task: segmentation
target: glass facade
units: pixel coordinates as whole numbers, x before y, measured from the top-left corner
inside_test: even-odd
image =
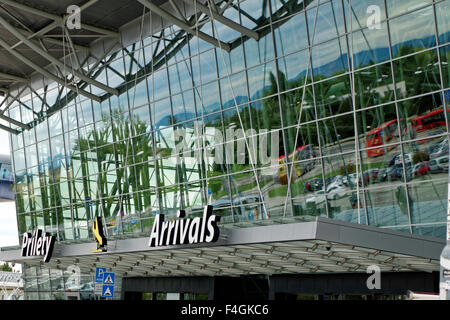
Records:
[[[19,233],[41,228],[65,242],[93,241],[91,226],[95,216],[104,217],[108,239],[149,235],[155,214],[161,213],[172,217],[182,208],[190,215],[201,215],[203,205],[212,204],[224,227],[244,227],[313,220],[318,216],[437,237],[445,237],[448,173],[448,124],[450,93],[450,1],[415,0],[323,1],[242,0],[225,10],[225,16],[260,33],[258,42],[216,22],[201,23],[200,30],[230,44],[232,49],[229,53],[173,26],[111,54],[92,70],[85,68],[99,81],[120,90],[120,96],[112,96],[86,84],[83,89],[102,96],[102,102],[91,101],[54,83],[27,94],[8,109],[9,117],[27,124],[40,115],[32,129],[11,137]],[[28,297],[55,298],[63,278],[45,270],[25,269],[27,287]],[[35,273],[48,272],[45,282]]]

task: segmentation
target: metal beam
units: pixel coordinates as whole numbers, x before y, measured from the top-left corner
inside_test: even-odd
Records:
[[[17,96],[12,95],[9,91],[8,96],[8,97],[12,98],[8,102],[6,106],[3,110],[0,111],[0,114],[4,114],[15,101],[19,102],[20,104],[20,99],[18,98],[27,88],[27,86],[23,86],[21,90],[17,95]],[[6,100],[6,97],[5,99],[3,102],[7,101]]]
[[[30,40],[25,37],[14,27],[7,22],[4,18],[0,16],[0,24],[4,27],[16,37],[25,44],[50,62],[62,68],[66,68],[66,65],[35,44]],[[114,95],[118,95],[119,94],[118,90],[112,88],[84,75],[84,74],[74,69],[70,71],[76,76],[87,83],[95,86],[105,91]],[[13,50],[12,46],[10,49]]]
[[[61,47],[65,45],[62,41],[53,38],[47,37],[42,36],[38,38],[45,42],[56,45],[61,46]],[[26,30],[20,29],[16,29],[20,32],[25,36],[32,38],[34,34],[35,33]],[[90,51],[90,48],[88,47],[77,44],[73,44],[76,49],[86,51]],[[35,41],[37,40],[32,40]]]
[[[41,67],[35,63],[13,49],[10,48],[9,44],[2,39],[0,39],[0,45],[8,51],[12,55],[38,72],[50,79],[75,92],[79,92],[82,95],[88,98],[96,101],[101,103],[101,98],[86,91],[78,88],[73,85],[68,84],[64,79],[62,79]]]
[[[59,25],[54,21],[50,23],[50,24],[36,32],[32,34],[27,37],[27,40],[31,40],[32,38],[37,37],[41,35],[45,34],[57,27]],[[20,41],[18,42],[12,46],[10,47],[13,49],[14,49],[23,43],[23,41]]]
[[[182,0],[191,5],[195,6],[203,13],[225,25],[232,29],[241,33],[242,34],[257,40],[260,38],[258,32],[248,29],[237,23],[227,18],[215,11],[202,4],[196,0]]]
[[[20,132],[14,129],[8,127],[1,124],[0,125],[0,129],[3,130],[7,131],[13,134],[18,135]]]
[[[0,72],[0,78],[5,79],[12,80],[20,82],[28,82],[28,79],[18,76],[9,74],[7,73]]]
[[[157,5],[148,0],[136,0],[148,8],[153,12],[158,15],[170,22],[176,25],[185,31],[194,35],[205,41],[210,43],[215,46],[223,49],[228,52],[231,50],[230,45],[215,38],[205,33],[195,29],[184,21],[177,18],[165,10],[161,8]]]
[[[17,2],[12,0],[0,0],[0,3],[2,3],[33,14],[52,20],[60,24],[60,25],[64,24],[68,16],[64,16],[62,17],[55,14],[50,13],[28,6]],[[113,37],[119,37],[119,33],[114,31],[109,30],[82,23],[81,24],[82,29],[88,30],[106,35]]]
[[[35,33],[11,13],[6,9],[0,6],[0,11],[4,13],[24,29],[18,29],[21,33],[30,38],[34,37]],[[65,45],[61,41],[54,39],[46,39],[46,42],[57,45],[61,46]],[[90,50],[90,48],[79,45],[76,45],[77,49],[82,50]],[[39,41],[43,39],[42,37],[39,37],[40,40],[37,41]],[[40,44],[42,45],[42,41]]]
[[[10,123],[27,130],[29,129],[29,126],[9,117],[6,116],[2,114],[0,114],[0,119],[2,119]]]

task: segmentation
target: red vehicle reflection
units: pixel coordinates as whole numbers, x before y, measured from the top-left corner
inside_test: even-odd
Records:
[[[428,130],[438,127],[446,126],[445,116],[443,111],[445,109],[437,109],[439,110],[434,110],[422,115],[416,117],[411,120],[411,124],[413,129],[417,132]],[[447,109],[449,113],[450,109]]]
[[[424,161],[426,162],[422,162],[415,165],[413,171],[414,176],[422,176],[427,174],[430,170],[430,168],[428,162]]]
[[[382,124],[378,127],[368,132],[366,136],[366,148],[369,148],[377,146],[381,146],[390,141],[394,136],[397,129],[397,120],[392,120]],[[376,148],[367,150],[367,157],[374,157],[384,155],[386,149],[382,148]],[[387,151],[391,150],[392,147],[386,147]]]

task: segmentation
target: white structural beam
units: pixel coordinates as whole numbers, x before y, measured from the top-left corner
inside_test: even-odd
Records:
[[[5,40],[0,39],[0,45],[5,49],[12,55],[18,59],[46,77],[52,80],[69,89],[97,102],[101,102],[101,98],[84,90],[73,85],[69,84],[63,79],[62,79],[41,67],[15,50],[10,48],[9,44],[4,41]]]
[[[215,46],[223,49],[229,53],[231,49],[230,45],[215,38],[201,31],[197,30],[191,26],[186,22],[179,19],[157,5],[148,0],[136,0],[153,12],[187,32],[193,35],[198,37],[203,40],[210,43]]]
[[[28,82],[28,79],[18,76],[9,74],[7,73],[0,72],[0,79],[15,80],[13,81],[22,82]]]
[[[20,122],[16,120],[6,116],[2,114],[0,114],[0,119],[4,120],[10,123],[20,127],[23,129],[29,129],[29,126]]]
[[[259,35],[257,32],[244,27],[241,25],[225,17],[214,10],[214,8],[209,8],[196,0],[182,0],[191,5],[195,6],[203,13],[207,15],[211,18],[229,27],[230,28],[235,30],[242,34],[257,40],[259,39]]]
[[[0,129],[3,130],[4,130],[13,134],[18,135],[19,133],[20,132],[16,130],[8,127],[1,124],[0,125]]]
[[[35,37],[38,37],[42,35],[47,33],[59,25],[57,23],[53,21],[48,25],[36,32],[32,34],[27,37],[27,40],[30,40]],[[14,49],[23,43],[23,41],[22,40],[10,47],[13,49]],[[17,31],[19,31],[18,29]]]
[[[61,47],[65,45],[61,40],[59,40],[49,37],[43,36],[39,36],[38,38],[45,42],[56,45],[61,46]],[[20,29],[17,30],[22,33],[22,34],[30,39],[37,37],[35,33],[26,30]],[[74,47],[78,50],[86,51],[90,51],[90,48],[78,44],[74,44]],[[37,39],[33,39],[34,42]],[[36,33],[40,33],[39,31]]]
[[[65,23],[68,16],[63,16],[63,17],[31,7],[17,2],[13,0],[0,0],[0,4],[2,3],[33,14],[52,20],[56,22],[61,25]],[[119,37],[119,34],[116,32],[102,28],[97,27],[87,24],[81,23],[81,28],[87,30],[102,34],[107,35],[111,37]]]
[[[46,59],[50,62],[56,65],[61,68],[65,68],[66,67],[63,63],[34,43],[30,40],[29,40],[10,24],[2,17],[0,15],[0,24],[17,38],[40,55]],[[76,76],[87,83],[95,86],[111,94],[115,95],[119,94],[118,90],[105,85],[100,82],[86,76],[84,74],[74,69],[70,71]],[[10,49],[12,50],[15,48],[11,47]]]

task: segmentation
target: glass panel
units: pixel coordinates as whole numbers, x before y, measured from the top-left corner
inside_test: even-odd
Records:
[[[268,63],[248,70],[248,76],[249,90],[250,100],[254,100],[265,96],[267,91],[271,90],[277,86],[275,72],[276,74],[274,63]],[[239,86],[239,82],[235,85]]]
[[[431,137],[443,133],[446,128],[446,116],[441,105],[441,94],[435,94],[419,97],[421,98],[407,100],[398,104],[399,115],[402,120],[401,123],[401,132],[406,135],[404,139],[421,139],[420,143],[425,143],[427,139],[422,140],[422,138]],[[409,119],[408,123],[402,119]]]
[[[366,197],[366,203],[368,211],[369,220],[369,224],[375,226],[385,226],[406,225],[410,225],[409,216],[408,197],[404,186],[399,186],[397,187],[387,187],[378,189],[370,189],[365,191]],[[409,206],[411,206],[411,202],[409,202]]]
[[[311,63],[308,67],[309,50],[304,50],[278,59],[279,76],[280,86],[280,91],[290,90],[289,89],[303,86],[311,82]],[[271,91],[272,93],[277,91],[277,87],[271,87]],[[306,81],[305,78],[307,67],[308,69],[308,76]]]
[[[283,115],[284,125],[287,126],[297,125],[299,122],[304,123],[312,121],[316,119],[314,104],[313,88],[309,86],[305,88],[301,88],[285,93],[280,96]],[[276,109],[275,103],[277,99],[275,97],[265,100],[271,103],[271,106],[275,111]]]
[[[344,1],[344,5],[346,22],[348,30],[352,29],[355,30],[366,27],[369,27],[375,30],[377,26],[376,22],[382,21],[386,18],[385,11],[384,0],[373,0],[369,3],[366,1],[351,1],[351,11],[350,8],[350,1]],[[352,14],[350,18],[350,10]]]
[[[394,70],[398,94],[398,98],[414,96],[425,93],[441,89],[439,71],[439,67],[436,50],[432,50],[398,60],[394,61]]]
[[[450,86],[450,65],[449,67],[450,59],[450,46],[446,46],[440,49],[441,63],[442,71],[442,75],[444,86],[444,88],[449,88]],[[450,96],[448,92],[448,90],[446,90],[446,95],[447,105],[449,105],[450,100]]]
[[[270,26],[266,27],[258,30],[259,40],[257,41],[252,38],[244,42],[245,56],[246,60],[247,68],[267,61],[273,59],[274,55],[273,43],[272,34]]]
[[[294,216],[299,216],[302,221],[312,221],[318,216],[327,216],[326,205],[326,200],[324,188],[324,178],[322,170],[322,162],[319,158],[297,162],[292,165],[291,191],[292,195],[292,204]],[[283,195],[277,189],[270,191],[284,201],[280,204],[284,204],[287,190],[288,192],[287,183],[288,183],[287,174],[288,169],[284,163],[283,159],[280,159],[280,164],[278,168],[278,183],[282,185],[278,188],[280,191],[285,190]],[[280,196],[284,196],[282,199]]]
[[[439,41],[440,45],[450,41],[450,23],[449,16],[450,8],[450,4],[447,0],[442,2],[438,3],[435,5],[436,11],[437,25],[438,31]]]
[[[360,148],[367,148],[367,156],[370,158],[374,158],[385,155],[389,155],[392,145],[400,141],[399,132],[399,127],[395,105],[393,104],[384,106],[372,108],[358,112],[357,117],[358,128],[359,134],[364,136],[359,138]]]
[[[322,42],[339,36],[345,33],[343,17],[341,3],[341,1],[335,0],[319,6],[319,10],[317,14],[317,22],[315,19],[317,9],[315,8],[307,11],[308,27],[310,41],[314,44]]]
[[[348,62],[346,58],[347,54],[347,49],[344,37],[338,39],[332,40],[322,44],[313,47],[312,52],[312,60],[314,76],[314,80],[316,81],[342,73],[348,71]]]
[[[394,19],[389,22],[390,26],[392,51],[393,57],[404,55],[419,50],[431,47],[436,45],[435,27],[432,7],[427,7],[427,8],[399,17]]]
[[[425,6],[433,1],[431,0],[387,0],[387,6],[389,17],[392,17],[406,12],[411,11],[417,8]]]
[[[415,234],[433,237],[441,238],[445,238],[446,236],[446,232],[447,226],[444,224],[435,224],[431,225],[415,226],[413,228],[413,233]]]
[[[437,179],[438,177],[443,178],[443,180],[431,181],[426,183],[414,184],[408,187],[410,198],[412,217],[412,224],[432,223],[445,221],[447,208],[447,173],[441,173],[443,174],[434,175],[433,179]]]
[[[358,94],[355,100],[357,108],[363,108],[384,103],[389,102],[394,100],[393,83],[391,72],[391,63],[386,63],[378,66],[355,72],[355,88],[358,93],[364,93],[362,94]],[[404,82],[397,83],[397,88],[400,90],[404,89]]]
[[[353,150],[355,149],[355,131],[353,123],[353,114],[348,114],[342,116],[329,118],[329,119],[319,121],[319,136],[323,155],[329,155],[343,152]]]
[[[355,69],[384,61],[389,59],[388,35],[387,32],[387,24],[384,22],[379,24],[379,28],[371,29],[363,29],[354,33],[350,41],[354,41],[352,45],[354,64]]]
[[[303,49],[308,46],[308,41],[306,29],[306,25],[304,13],[303,12],[278,22],[274,26],[275,41],[276,45],[277,55],[280,56]],[[293,39],[293,35],[296,35],[295,39]]]

